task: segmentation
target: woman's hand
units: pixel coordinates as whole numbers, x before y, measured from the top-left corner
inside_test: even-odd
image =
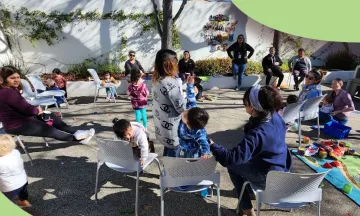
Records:
[[[38,110],[39,111],[38,114],[39,115],[43,114],[43,111],[41,107],[39,105]]]
[[[187,81],[188,84],[194,84],[195,80],[194,81],[194,76],[188,76]]]
[[[335,116],[340,113],[342,112],[340,111],[334,111],[330,113],[330,115]]]

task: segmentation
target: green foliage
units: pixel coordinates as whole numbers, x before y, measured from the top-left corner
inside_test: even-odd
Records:
[[[342,49],[344,50],[340,50],[334,51],[326,56],[325,59],[325,65],[326,69],[331,69],[350,70],[354,70],[357,65],[358,63],[359,65],[359,58],[348,50],[349,49]]]
[[[263,72],[263,68],[261,62],[249,61],[248,60],[246,72],[248,74],[262,74]]]
[[[98,71],[99,72],[104,72],[108,71],[112,73],[121,73],[121,67],[120,69],[119,65],[110,63],[100,63],[97,65]]]
[[[195,68],[195,74],[199,76],[213,76],[226,74],[230,72],[231,72],[232,62],[231,64],[231,59],[227,58],[208,58],[210,59],[199,60],[195,62],[196,67]]]

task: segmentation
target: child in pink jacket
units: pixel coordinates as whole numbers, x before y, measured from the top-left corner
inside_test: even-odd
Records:
[[[139,69],[135,69],[131,70],[131,83],[129,87],[128,88],[128,95],[131,96],[131,100],[132,106],[135,112],[136,121],[140,123],[142,118],[144,128],[146,129],[147,127],[147,119],[146,110],[149,92],[146,86],[143,82],[140,81],[141,77],[141,73]]]

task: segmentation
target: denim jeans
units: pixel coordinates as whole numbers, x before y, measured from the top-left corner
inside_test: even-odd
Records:
[[[172,157],[177,157],[178,148],[169,148],[165,146],[164,145],[164,149],[163,156]]]
[[[246,165],[241,165],[239,166],[229,167],[228,169],[229,175],[231,180],[234,185],[237,194],[237,198],[239,198],[243,185],[246,181],[250,181],[252,186],[253,185],[257,189],[264,189],[265,187],[266,181],[266,177],[267,173],[263,172],[260,172],[253,169],[250,169],[250,167]],[[245,210],[253,208],[251,201],[251,198],[249,194],[252,190],[250,186],[248,185],[245,190],[240,202],[239,206],[239,210]]]
[[[320,122],[325,123],[331,122],[332,121],[336,121],[340,124],[343,125],[347,125],[345,124],[349,121],[346,119],[340,119],[327,113],[326,113],[319,111],[319,118]]]
[[[115,87],[108,87],[110,88],[106,88],[106,92],[107,98],[108,99],[115,97],[116,93],[116,91]]]
[[[240,87],[241,86],[245,71],[246,71],[247,64],[237,64],[239,63],[232,62],[232,68],[233,76],[239,75],[238,76],[238,87]]]

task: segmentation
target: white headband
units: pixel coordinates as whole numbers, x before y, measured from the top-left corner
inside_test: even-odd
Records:
[[[251,104],[254,109],[260,112],[264,112],[265,111],[262,107],[260,103],[258,98],[259,92],[260,88],[261,90],[261,85],[257,84],[258,85],[253,86],[250,91],[249,98]]]

